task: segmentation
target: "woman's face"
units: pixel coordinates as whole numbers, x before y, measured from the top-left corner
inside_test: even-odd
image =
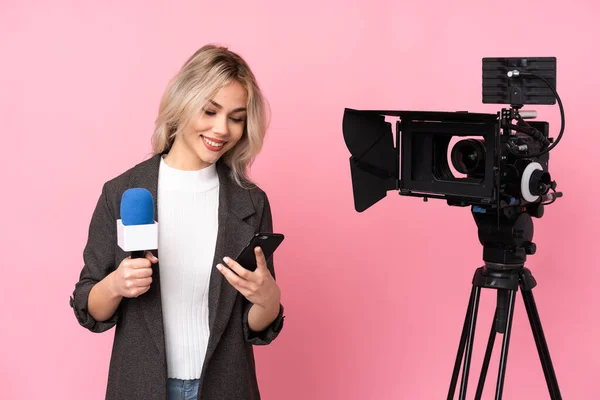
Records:
[[[185,169],[201,169],[213,164],[229,150],[234,147],[241,138],[243,134],[247,116],[246,106],[247,102],[247,93],[244,87],[237,81],[233,82],[219,90],[216,95],[202,111],[194,118],[190,122],[183,132],[176,138],[168,158],[174,162],[174,167]]]

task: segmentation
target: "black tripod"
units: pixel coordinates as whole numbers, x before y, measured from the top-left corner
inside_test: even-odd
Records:
[[[537,204],[528,209],[507,209],[501,211],[473,208],[473,215],[478,227],[479,240],[484,247],[483,256],[486,265],[477,269],[474,275],[471,292],[447,400],[453,400],[463,355],[465,356],[461,382],[459,400],[465,400],[481,289],[485,288],[497,290],[497,305],[478,384],[475,399],[481,399],[495,339],[497,333],[503,334],[503,338],[496,389],[495,399],[500,400],[502,396],[511,328],[517,291],[520,287],[550,396],[552,400],[562,399],[533,295],[532,289],[536,286],[536,282],[529,269],[524,267],[526,255],[535,253],[535,244],[531,242],[533,235],[533,223],[531,215],[540,218],[543,213],[543,205]]]

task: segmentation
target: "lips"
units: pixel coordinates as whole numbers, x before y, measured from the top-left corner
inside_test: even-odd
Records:
[[[202,140],[204,144],[209,150],[217,152],[223,149],[224,145],[228,142],[221,140],[212,138],[208,138],[204,136],[201,136]]]

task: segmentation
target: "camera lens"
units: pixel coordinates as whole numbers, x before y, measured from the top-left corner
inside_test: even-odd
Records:
[[[485,170],[485,146],[483,140],[472,139],[460,140],[455,144],[451,152],[451,160],[454,167],[458,172],[469,176],[473,176],[483,174]]]

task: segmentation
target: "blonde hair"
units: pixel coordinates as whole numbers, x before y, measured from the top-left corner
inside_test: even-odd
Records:
[[[220,89],[236,80],[247,90],[247,116],[242,137],[237,144],[223,155],[222,160],[231,169],[232,177],[241,187],[253,186],[247,171],[262,148],[268,124],[268,103],[264,98],[253,73],[245,60],[225,47],[209,44],[198,49],[184,64],[180,70],[168,83],[161,100],[152,138],[152,149],[155,154],[162,154],[170,149],[177,135],[181,133],[192,118],[198,114],[216,94]]]

